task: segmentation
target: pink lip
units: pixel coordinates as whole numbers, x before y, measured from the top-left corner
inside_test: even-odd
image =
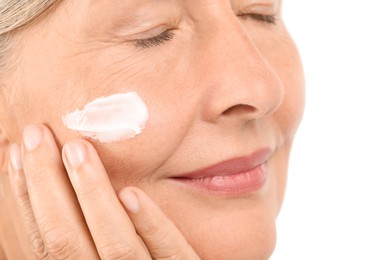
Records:
[[[204,192],[220,195],[242,195],[250,193],[260,189],[265,182],[267,174],[267,165],[266,163],[271,154],[271,149],[263,149],[244,157],[234,158],[196,171],[183,174],[172,179]]]

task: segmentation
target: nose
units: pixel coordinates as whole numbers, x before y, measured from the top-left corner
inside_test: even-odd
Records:
[[[284,96],[284,87],[280,78],[273,68],[245,30],[235,16],[229,23],[226,20],[220,23],[215,23],[205,29],[209,32],[202,42],[201,51],[198,55],[197,60],[200,61],[201,80],[204,87],[203,105],[201,111],[204,120],[210,122],[224,121],[235,122],[239,121],[244,122],[255,119],[264,117],[275,112],[282,103]]]

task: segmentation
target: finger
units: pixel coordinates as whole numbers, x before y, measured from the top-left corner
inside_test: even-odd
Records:
[[[75,140],[65,145],[63,149],[63,160],[82,209],[87,223],[101,258],[106,259],[150,259],[150,255],[145,249],[140,240],[126,212],[122,206],[112,186],[102,163],[96,151],[90,143],[84,140]]]
[[[46,126],[27,126],[24,131],[23,136],[24,143],[22,151],[22,161],[28,192],[33,212],[47,253],[52,258],[59,259],[72,258],[96,259],[98,256],[92,239],[86,225],[76,198],[62,163],[61,157],[58,148],[50,131]]]
[[[12,191],[23,222],[23,225],[26,231],[29,241],[32,246],[31,250],[39,259],[43,259],[47,257],[47,253],[45,250],[33,212],[29,198],[25,177],[23,171],[23,167],[21,157],[21,150],[20,145],[16,144],[12,144],[10,147],[10,163],[8,167],[9,177],[10,186]]]
[[[7,259],[24,259],[27,254],[32,252],[28,247],[29,243],[25,236],[22,236],[21,229],[18,229],[20,222],[18,208],[17,209],[13,193],[10,186],[9,176],[10,174],[9,170],[5,169],[4,174],[0,174],[1,176],[3,188],[2,192],[2,196],[0,198],[0,245],[3,249],[3,253]],[[9,154],[5,155],[3,163],[7,165],[9,164]],[[21,238],[25,238],[27,240],[25,244],[20,244]],[[8,161],[8,164],[4,163]]]
[[[138,233],[141,237],[149,250],[153,259],[200,259],[181,233],[177,228],[153,202],[144,192],[139,189],[131,187],[125,187],[119,194],[120,199],[127,210],[130,217]]]

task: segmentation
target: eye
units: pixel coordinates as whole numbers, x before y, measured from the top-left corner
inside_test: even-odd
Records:
[[[171,30],[167,30],[156,36],[149,38],[143,39],[139,39],[135,40],[135,46],[139,48],[145,49],[154,47],[162,45],[170,41],[174,38],[174,32],[170,29]]]
[[[243,14],[239,14],[238,16],[240,17],[253,19],[253,20],[262,22],[274,25],[276,24],[277,19],[275,15],[268,15],[252,13],[245,13]]]

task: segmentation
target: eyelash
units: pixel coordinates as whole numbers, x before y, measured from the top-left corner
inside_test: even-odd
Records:
[[[246,13],[248,14],[244,14],[238,15],[244,17],[248,17],[255,20],[256,21],[258,21],[266,23],[273,25],[277,25],[276,24],[277,19],[275,15],[268,15],[252,13]]]
[[[140,48],[145,49],[153,47],[159,46],[173,39],[175,34],[171,31],[173,30],[167,30],[158,35],[150,38],[144,39],[140,39],[136,40],[135,45],[135,46]]]
[[[170,30],[165,31],[158,35],[150,38],[136,40],[135,45],[136,47],[144,49],[160,46],[172,40],[175,35],[171,28]],[[258,21],[274,25],[276,24],[276,16],[272,15],[267,15],[251,13],[247,13],[249,14],[241,14],[237,16],[244,17],[248,17],[255,20],[256,21]]]

